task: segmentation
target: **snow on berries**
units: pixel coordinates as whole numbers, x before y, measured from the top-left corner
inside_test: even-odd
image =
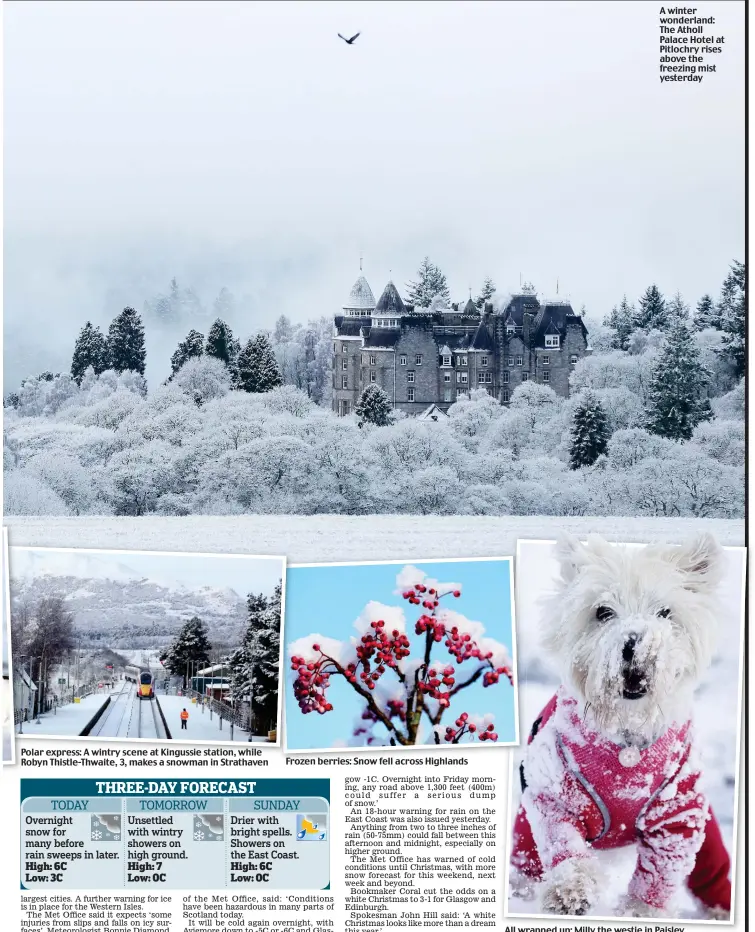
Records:
[[[398,577],[396,594],[408,605],[420,609],[413,621],[398,608],[370,601],[355,623],[358,635],[348,643],[316,635],[298,640],[292,647],[291,668],[294,674],[293,691],[302,713],[326,714],[334,708],[327,695],[333,676],[341,676],[364,704],[353,730],[353,738],[364,744],[389,744],[408,746],[421,742],[423,722],[437,741],[455,744],[465,741],[497,742],[498,736],[489,718],[472,720],[468,712],[459,713],[452,724],[440,725],[459,693],[476,683],[486,688],[496,685],[505,677],[513,685],[512,665],[504,645],[485,637],[484,626],[444,607],[446,598],[460,599],[463,591],[457,583],[443,584],[429,578],[415,567],[405,567]],[[387,734],[381,741],[372,731],[381,725]],[[412,631],[418,640],[412,641],[407,631]]]

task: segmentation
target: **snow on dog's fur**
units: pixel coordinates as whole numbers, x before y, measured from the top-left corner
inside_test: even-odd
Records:
[[[565,683],[585,704],[599,731],[607,738],[635,739],[648,744],[660,736],[671,721],[684,721],[691,709],[693,690],[711,659],[715,617],[714,591],[722,576],[722,552],[714,538],[706,533],[684,547],[663,546],[627,547],[613,545],[594,535],[585,544],[564,536],[556,547],[562,576],[544,611],[543,648],[558,664]]]
[[[588,913],[600,890],[600,872],[592,850],[638,844],[638,863],[623,905],[624,916],[664,916],[677,889],[686,882],[711,910],[723,915],[729,907],[728,856],[699,785],[691,744],[692,693],[711,660],[716,619],[715,590],[722,577],[723,552],[713,537],[706,533],[685,546],[620,546],[592,536],[585,544],[566,536],[556,545],[561,575],[543,611],[543,649],[559,666],[563,684],[534,725],[521,773],[523,802],[516,819],[512,855],[513,884],[539,881],[542,908],[549,912],[572,915]]]

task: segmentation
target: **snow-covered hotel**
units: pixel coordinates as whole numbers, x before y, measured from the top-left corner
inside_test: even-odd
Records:
[[[567,301],[556,299],[540,304],[533,289],[525,288],[511,295],[499,311],[488,302],[480,312],[471,299],[465,304],[446,306],[438,297],[429,308],[415,308],[404,303],[393,282],[389,282],[377,302],[365,277],[360,275],[335,323],[333,371],[333,410],[342,416],[352,412],[364,388],[375,383],[385,391],[395,408],[417,416],[433,404],[444,410],[470,388],[484,388],[504,405],[518,386],[529,379],[550,387],[559,395],[568,396],[570,371],[587,352],[587,332],[583,321]]]

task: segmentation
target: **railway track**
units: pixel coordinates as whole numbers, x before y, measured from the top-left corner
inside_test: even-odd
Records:
[[[111,696],[111,700],[101,717],[89,733],[89,737],[108,738],[134,738],[158,740],[165,740],[169,737],[164,726],[157,697],[150,700],[139,698],[136,684],[125,680],[119,692]]]

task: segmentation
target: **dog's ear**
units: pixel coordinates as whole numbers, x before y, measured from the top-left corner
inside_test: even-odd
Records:
[[[575,578],[586,561],[588,554],[587,548],[575,537],[565,532],[560,535],[556,542],[555,555],[559,563],[561,576],[564,582],[569,583]]]
[[[669,548],[666,552],[670,561],[686,576],[685,587],[693,591],[711,591],[719,584],[723,576],[724,562],[724,551],[712,534],[705,532],[680,547]]]

